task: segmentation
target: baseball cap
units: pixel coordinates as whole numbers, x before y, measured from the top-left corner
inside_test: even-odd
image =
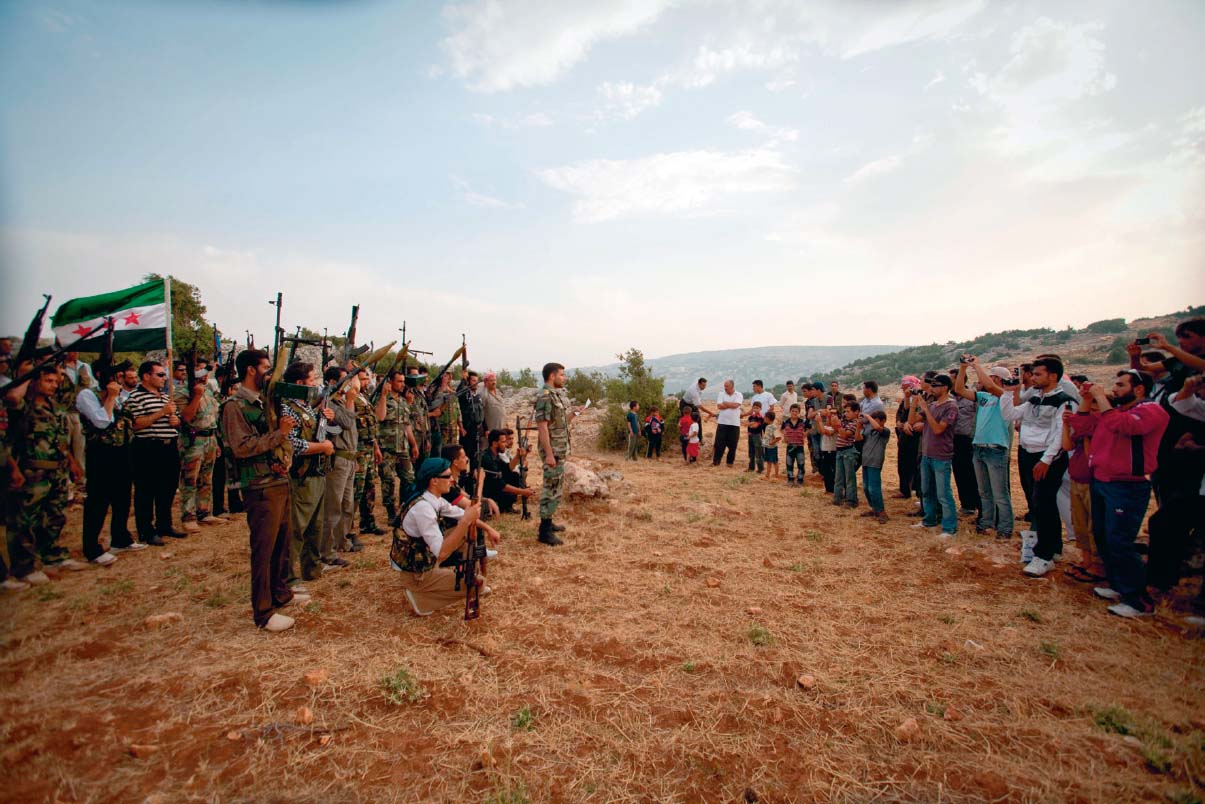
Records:
[[[1002,366],[994,366],[989,371],[990,375],[999,379],[1011,379],[1012,375],[1010,370]]]

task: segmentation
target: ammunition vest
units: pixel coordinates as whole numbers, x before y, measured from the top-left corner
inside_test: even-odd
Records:
[[[378,435],[378,422],[373,408],[361,392],[354,401],[354,409],[357,425],[357,450],[371,452],[371,446],[376,443]]]
[[[393,535],[390,556],[391,562],[402,572],[424,573],[438,566],[438,558],[431,551],[424,539],[407,535],[402,528],[402,524],[408,512],[416,505],[424,500],[421,494],[404,503],[393,523]],[[439,519],[441,530],[446,531],[443,520]]]
[[[86,415],[81,414],[80,418],[83,432],[87,441],[115,447],[125,447],[132,439],[133,418],[124,409],[115,407],[113,414],[113,421],[106,427],[102,429],[95,426]],[[98,402],[101,403],[101,395],[97,388],[82,389],[80,393],[89,393],[95,396]]]
[[[295,400],[287,399],[282,402],[282,406],[297,416],[300,421],[296,436],[305,442],[315,442],[317,438],[318,419],[316,415],[306,406]],[[295,455],[289,473],[295,479],[324,476],[326,467],[325,456],[317,454],[309,455]]]
[[[236,458],[228,447],[222,454],[227,463],[228,488],[248,489],[253,487],[270,485],[284,476],[283,466],[275,455],[275,451],[271,450],[244,459]],[[233,397],[223,401],[222,406],[233,404],[238,406],[240,413],[248,424],[260,435],[268,434],[268,423],[261,398],[259,405],[238,397]]]

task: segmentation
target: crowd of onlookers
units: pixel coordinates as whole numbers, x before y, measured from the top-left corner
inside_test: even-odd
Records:
[[[1201,551],[1205,455],[1205,318],[1183,320],[1175,329],[1176,344],[1155,331],[1127,346],[1131,366],[1102,384],[1072,373],[1058,354],[1040,354],[1020,366],[985,365],[974,355],[961,355],[957,367],[902,377],[892,422],[876,381],[864,380],[856,393],[844,392],[838,383],[789,382],[777,398],[755,379],[749,401],[728,379],[714,398],[703,399],[708,382],[702,377],[680,398],[678,426],[683,462],[699,462],[704,419],[715,419],[711,464],[734,466],[743,428],[748,471],[779,479],[780,452],[786,465],[785,483],[802,486],[808,470],[820,477],[835,506],[859,508],[858,475],[866,502],[862,517],[888,522],[881,479],[887,445],[894,431],[900,499],[916,498],[920,504],[908,514],[920,520],[912,526],[950,539],[963,528],[1006,541],[1017,535],[1025,575],[1043,577],[1063,558],[1064,534],[1078,546],[1081,558],[1063,574],[1089,586],[1114,615],[1136,617],[1153,613],[1158,598],[1178,585],[1187,562]],[[647,439],[646,457],[659,456],[666,422],[657,408],[641,419],[634,401],[628,411],[628,458],[638,458],[641,436]],[[1011,466],[1015,456],[1025,510],[1014,516]],[[1205,587],[1194,602],[1193,623],[1205,625]],[[1145,545],[1139,540],[1153,495]]]

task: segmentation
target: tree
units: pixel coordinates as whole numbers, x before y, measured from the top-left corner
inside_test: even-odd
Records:
[[[642,351],[631,347],[627,352],[617,355],[621,363],[619,370],[620,377],[606,381],[607,398],[610,402],[606,416],[599,431],[598,446],[604,449],[624,449],[627,437],[626,415],[628,401],[639,402],[641,414],[645,416],[654,405],[665,413],[664,379],[655,377],[645,362]]]
[[[212,325],[205,320],[207,309],[201,298],[200,290],[195,286],[173,276],[170,281],[172,313],[172,344],[175,355],[179,356],[191,349],[196,349],[199,354],[211,356],[214,344],[214,333]],[[142,277],[144,282],[162,281],[163,277],[155,272]]]
[[[523,368],[520,372],[516,381],[517,387],[524,388],[529,387],[534,388],[539,387],[536,376],[531,368]]]
[[[571,398],[581,401],[589,399],[597,401],[605,395],[605,379],[601,373],[597,371],[587,374],[576,368],[567,381],[566,388]]]

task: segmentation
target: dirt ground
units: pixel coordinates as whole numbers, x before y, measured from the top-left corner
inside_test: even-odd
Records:
[[[243,522],[211,528],[185,541],[122,556],[113,567],[66,574],[50,585],[0,597],[0,799],[7,801],[489,802],[1053,802],[1199,801],[1205,778],[1205,654],[1199,634],[1165,604],[1155,619],[1135,622],[1109,616],[1088,589],[1056,573],[1036,581],[1021,576],[1017,546],[977,537],[966,521],[953,543],[911,529],[910,501],[888,500],[891,521],[882,525],[833,507],[813,479],[803,491],[754,478],[737,468],[683,467],[674,446],[661,462],[625,463],[622,455],[578,453],[625,474],[612,499],[572,501],[563,508],[567,545],[552,550],[534,542],[535,522],[504,517],[502,556],[492,567],[481,620],[466,625],[457,608],[423,619],[410,616],[379,536],[344,569],[309,584],[314,597],[290,632],[271,636],[252,627],[248,596],[248,545]],[[80,507],[75,506],[63,542],[79,549]],[[152,629],[145,618],[170,611],[183,618]],[[892,446],[884,483],[889,494],[897,489]],[[391,703],[382,685],[388,675],[401,680]]]

